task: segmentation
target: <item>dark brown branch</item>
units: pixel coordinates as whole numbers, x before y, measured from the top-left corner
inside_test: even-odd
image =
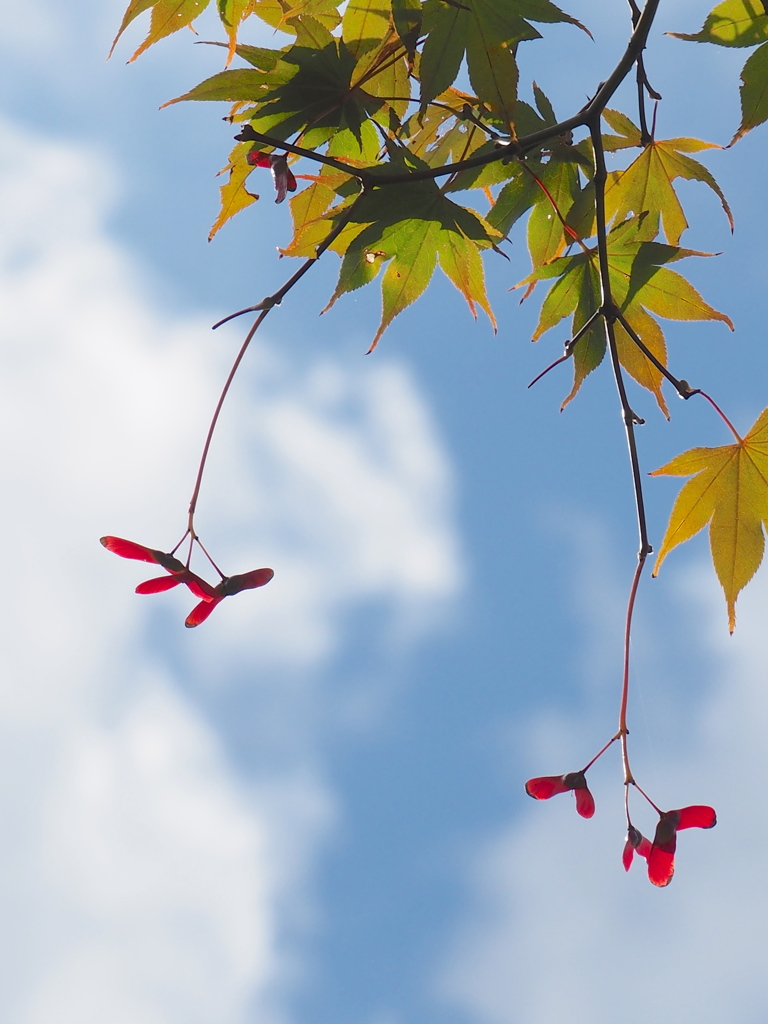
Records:
[[[381,187],[432,179],[484,166],[495,161],[516,159],[548,142],[578,127],[587,126],[602,113],[613,95],[641,55],[656,14],[660,0],[647,0],[623,55],[610,75],[599,87],[594,97],[578,113],[567,119],[516,140],[500,141],[498,152],[485,154],[435,168],[427,168],[399,174],[385,175],[378,172],[378,168],[353,168],[317,152],[299,147],[257,132],[246,124],[238,138],[256,141],[323,163],[356,177],[367,187]]]

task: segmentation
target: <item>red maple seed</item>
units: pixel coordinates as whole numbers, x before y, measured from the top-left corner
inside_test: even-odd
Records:
[[[573,791],[575,796],[577,813],[585,818],[591,818],[595,812],[595,804],[592,795],[587,786],[585,775],[583,771],[578,771],[559,776],[539,777],[531,779],[526,782],[525,789],[527,794],[537,800],[545,800],[564,792]]]
[[[645,837],[634,826],[629,825],[625,844],[622,856],[622,860],[625,871],[629,871],[635,854],[641,857],[647,861],[652,848],[651,842]]]
[[[163,592],[181,584],[187,585],[194,595],[208,604],[217,597],[216,589],[189,569],[171,554],[120,538],[106,535],[100,539],[103,546],[121,557],[159,564],[172,575],[150,579],[136,586],[136,593],[146,594]]]
[[[189,628],[195,627],[207,619],[217,605],[226,597],[231,596],[247,589],[254,589],[265,585],[274,577],[274,571],[270,568],[261,568],[250,572],[225,578],[214,588],[214,597],[204,599],[194,608],[185,621],[185,626]]]
[[[705,805],[694,805],[666,812],[661,815],[656,830],[652,847],[648,855],[648,879],[656,886],[663,887],[669,884],[674,874],[674,861],[677,831],[691,827],[712,828],[717,823],[716,814],[713,808]]]
[[[288,192],[294,192],[297,188],[296,178],[288,166],[286,154],[267,154],[254,147],[247,153],[246,160],[250,165],[255,166],[269,167],[272,172],[273,181],[277,195],[275,202],[280,203],[284,201]]]

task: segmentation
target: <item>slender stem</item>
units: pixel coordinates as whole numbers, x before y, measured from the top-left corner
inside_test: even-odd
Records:
[[[630,652],[632,621],[636,597],[640,580],[647,557],[647,553],[641,553],[634,574],[628,601],[625,626],[624,641],[624,656],[622,690],[619,717],[619,729],[618,734],[621,739],[621,746],[625,785],[636,784],[631,771],[628,754],[627,739],[628,734],[627,717],[630,671]]]
[[[743,443],[743,438],[740,436],[731,422],[718,405],[707,393],[699,389],[694,393],[699,394],[709,402],[726,424],[739,444]]]
[[[581,771],[585,774],[589,769],[612,745],[619,737],[618,733],[612,737],[598,752],[587,764]]]
[[[681,398],[687,399],[701,392],[697,389],[691,389],[686,381],[676,378],[667,368],[651,351],[644,343],[636,332],[631,326],[619,308],[615,307],[612,312],[630,338],[646,357],[672,385],[676,390]]]
[[[195,541],[201,549],[208,560],[223,581],[227,578],[226,576],[213,559],[203,544],[199,537],[195,536]]]
[[[597,309],[587,320],[572,338],[565,345],[565,350],[563,355],[548,366],[531,381],[527,387],[530,388],[547,374],[551,370],[564,361],[570,358],[577,343],[586,333],[594,323],[603,313],[602,309]]]
[[[632,784],[637,790],[646,800],[654,809],[661,817],[664,813],[647,794],[639,785],[638,783],[633,781]]]
[[[607,244],[607,226],[605,204],[605,186],[607,179],[607,171],[598,115],[589,123],[595,158],[595,203],[602,305],[607,342],[624,422],[633,480],[639,537],[638,560],[629,594],[624,639],[624,659],[618,735],[620,736],[625,786],[635,784],[629,761],[627,711],[628,706],[631,632],[634,606],[641,575],[648,555],[652,549],[649,543],[640,468],[634,427],[639,420],[629,405],[616,343],[614,319],[616,308],[612,297]]]
[[[188,512],[188,529],[194,538],[194,517],[208,455],[213,436],[223,404],[239,367],[254,335],[269,312],[271,307],[261,311],[246,336],[230,370],[216,405],[205,440],[201,456]]]
[[[216,405],[208,430],[204,444],[188,512],[188,531],[197,540],[194,528],[194,517],[210,446],[225,399],[244,356],[254,336],[271,309],[280,304],[285,295],[317,261],[339,235],[350,219],[358,202],[362,197],[362,192],[338,220],[336,224],[323,241],[317,246],[315,256],[308,258],[300,268],[285,282],[281,288],[258,305],[259,314],[248,332],[234,361],[225,382]],[[218,322],[214,327],[218,326],[235,316],[256,310],[252,307],[232,315]]]

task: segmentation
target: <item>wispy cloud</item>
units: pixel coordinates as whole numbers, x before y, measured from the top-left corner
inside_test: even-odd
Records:
[[[270,563],[278,572],[268,589],[233,598],[196,632],[183,630],[190,595],[134,596],[140,566],[110,557],[96,541],[106,531],[165,548],[180,535],[197,453],[236,332],[212,338],[207,317],[181,320],[154,303],[140,270],[107,235],[102,223],[116,180],[103,157],[4,123],[0,125],[0,302],[3,336],[0,388],[3,565],[0,784],[4,837],[0,861],[4,978],[0,996],[2,1018],[26,1024],[157,1021],[232,1022],[281,1019],[279,991],[299,970],[290,931],[312,923],[311,871],[321,841],[339,813],[324,774],[308,690],[354,638],[347,615],[367,604],[381,613],[382,630],[404,650],[458,592],[462,572],[451,508],[451,474],[423,401],[406,369],[380,360],[355,371],[326,359],[302,366],[263,343],[255,351],[215,443],[208,486],[200,505],[200,528],[231,573]],[[234,706],[218,704],[216,695],[242,679],[264,697],[263,747],[256,768],[228,748],[230,732],[245,735]]]
[[[768,642],[764,626],[768,586],[760,577],[744,595],[735,639],[727,637],[722,600],[709,567],[677,580],[678,593],[691,612],[679,611],[660,625],[661,643],[668,643],[686,615],[693,619],[691,673],[677,681],[685,700],[663,706],[675,719],[663,725],[665,741],[653,745],[633,767],[653,774],[652,792],[668,807],[710,802],[718,809],[719,825],[711,833],[685,832],[679,839],[677,874],[669,889],[655,891],[648,882],[640,861],[626,877],[620,863],[623,830],[619,766],[610,764],[596,774],[597,817],[589,823],[577,818],[570,801],[521,807],[519,815],[480,849],[472,873],[470,904],[439,983],[440,998],[461,1009],[477,1024],[543,1024],[562,1019],[574,1024],[609,1024],[617,1019],[636,1024],[658,1014],[714,1024],[724,1020],[757,1021],[762,1018],[768,986],[765,979],[762,934],[768,907],[763,876],[768,827],[763,810],[768,754],[762,738],[768,707],[765,685]],[[574,713],[565,721],[554,711],[550,724],[562,736],[580,735],[586,720]],[[660,706],[668,680],[645,680],[647,708]],[[638,800],[638,823],[653,828],[653,812],[646,823]],[[646,629],[643,644],[652,644],[655,635]]]

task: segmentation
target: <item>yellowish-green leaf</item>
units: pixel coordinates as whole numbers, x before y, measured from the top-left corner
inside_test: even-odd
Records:
[[[213,101],[246,102],[257,101],[274,87],[274,80],[272,76],[258,70],[249,68],[238,68],[223,71],[205,80],[186,93],[163,103],[161,109],[182,101]]]
[[[289,201],[294,228],[294,235],[289,247],[280,250],[283,255],[306,258],[315,257],[317,247],[329,234],[333,226],[333,215],[339,208],[331,210],[337,197],[336,189],[345,182],[349,180],[346,175],[337,173],[319,176],[308,186]]]
[[[237,37],[240,24],[251,14],[255,12],[256,0],[217,0],[219,15],[228,37],[228,51],[226,63],[227,68],[234,57],[237,47]]]
[[[156,0],[132,0],[125,13],[117,34],[113,42],[108,55],[109,60],[120,38],[127,27],[135,18],[146,10],[153,6]]]
[[[605,150],[614,151],[625,148],[638,147],[642,145],[642,139],[640,129],[625,114],[607,107],[603,112],[603,117],[617,135],[611,136],[603,136],[603,143]]]
[[[692,537],[709,524],[710,545],[715,571],[725,593],[730,633],[735,627],[735,606],[738,595],[759,568],[764,552],[764,527],[768,527],[768,409],[766,409],[746,436],[734,444],[713,448],[695,448],[677,457],[651,475],[695,476],[683,486],[675,502],[653,572],[655,576],[668,553],[675,547]]]
[[[561,219],[566,217],[578,192],[578,173],[574,164],[561,161],[552,161],[542,169],[539,188],[540,194],[537,199],[528,222],[528,246],[534,268],[555,259],[573,239],[565,233]]]
[[[621,364],[638,383],[654,395],[663,414],[669,420],[669,411],[662,393],[663,376],[660,371],[648,358],[626,331],[620,322],[616,321],[614,326],[617,350]],[[667,361],[666,343],[660,324],[639,305],[627,307],[624,315],[630,326],[650,352],[665,366]]]
[[[652,140],[626,170],[611,173],[605,196],[607,216],[617,223],[644,212],[660,214],[666,237],[671,244],[677,245],[683,232],[688,226],[683,210],[672,183],[677,177],[704,182],[716,193],[733,230],[733,219],[728,203],[712,175],[703,165],[683,154],[707,148],[721,148],[695,139],[672,139],[661,141]]]
[[[359,197],[349,228],[355,222],[362,227],[348,244],[341,267],[338,284],[329,303],[329,308],[342,294],[360,287],[373,279],[383,265],[387,264],[382,280],[382,321],[370,347],[375,347],[387,327],[398,314],[422,294],[429,282],[439,258],[441,268],[465,297],[473,314],[478,304],[495,324],[485,291],[484,279],[478,250],[490,247],[499,236],[476,212],[457,205],[442,194],[433,180],[400,185],[397,190],[374,190]],[[393,163],[403,169],[407,166],[399,155]]]
[[[517,100],[518,68],[513,53],[508,44],[483,41],[483,45],[467,47],[467,58],[471,85],[494,114],[501,119],[510,134],[514,134],[515,111]]]
[[[574,379],[572,389],[561,405],[562,412],[578,392],[584,380],[603,360],[606,349],[605,325],[603,319],[598,317],[579,339],[573,351]],[[572,322],[572,338],[584,327],[599,305],[599,280],[594,266],[582,263],[581,281],[578,302]]]
[[[487,298],[482,258],[476,245],[459,231],[442,231],[438,243],[438,258],[441,269],[466,299],[473,317],[477,319],[476,305],[480,306],[486,314],[496,333],[497,327],[496,320]]]
[[[129,59],[129,63],[135,60],[152,45],[162,39],[191,24],[208,6],[209,0],[156,0],[152,9],[149,33],[141,45]]]
[[[695,34],[669,33],[677,38],[690,41],[707,42],[730,47],[742,47],[755,45],[768,40],[768,18],[763,0],[726,0],[716,6],[707,17],[700,32]]]
[[[348,49],[358,58],[379,45],[389,32],[391,27],[391,0],[349,0],[342,21],[342,37]]]
[[[740,91],[742,114],[741,124],[730,144],[731,146],[753,128],[768,120],[768,43],[763,43],[749,58],[745,64],[741,74],[742,83]]]
[[[222,173],[230,172],[227,182],[220,187],[220,211],[209,233],[208,240],[210,241],[222,226],[236,214],[249,206],[259,199],[258,195],[249,192],[245,187],[245,181],[255,168],[248,164],[246,158],[248,152],[252,147],[252,143],[238,143],[231,152],[228,165]]]

